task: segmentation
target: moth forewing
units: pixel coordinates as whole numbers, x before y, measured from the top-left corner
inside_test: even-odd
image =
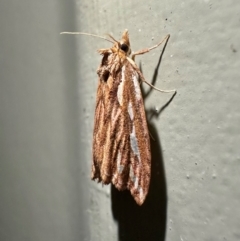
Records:
[[[156,88],[146,81],[141,72],[134,61],[136,55],[143,54],[159,46],[168,36],[158,44],[150,48],[138,51],[130,57],[131,50],[128,31],[124,30],[121,41],[116,40],[110,35],[111,40],[106,39],[114,44],[111,48],[97,50],[103,57],[100,65],[97,71],[99,77],[96,101],[95,115],[93,137],[92,179],[105,184],[111,183],[119,190],[129,189],[137,204],[142,205],[148,193],[151,174],[151,160],[150,141],[143,101],[139,80],[143,81],[159,91],[166,92]],[[92,36],[96,35],[83,33],[78,33]],[[105,39],[104,37],[99,37]]]
[[[130,119],[132,123],[132,128],[130,132],[130,142],[131,154],[129,176],[128,187],[131,193],[138,204],[141,205],[144,201],[148,192],[150,180],[151,172],[151,160],[150,141],[146,118],[142,96],[140,86],[138,81],[139,77],[137,72],[129,62],[128,65],[128,73],[129,81],[128,94],[130,98],[128,112]]]

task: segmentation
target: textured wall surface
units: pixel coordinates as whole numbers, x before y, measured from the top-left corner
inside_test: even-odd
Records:
[[[240,187],[240,67],[240,4],[238,0],[222,1],[182,1],[168,0],[142,1],[64,0],[43,2],[34,0],[12,1],[3,0],[0,4],[0,190],[0,240],[14,241],[29,240],[39,241],[52,240],[64,241],[79,240],[93,241],[132,240],[178,240],[183,241],[240,240]],[[97,54],[96,49],[109,47],[109,43],[103,40],[86,36],[68,36],[58,35],[62,31],[81,31],[102,35],[109,32],[118,40],[125,28],[129,29],[132,51],[152,46],[157,43],[169,33],[171,37],[158,67],[162,46],[147,54],[137,57],[136,62],[140,64],[145,78],[152,82],[156,67],[158,71],[156,86],[163,89],[177,89],[178,93],[161,113],[149,119],[150,131],[156,140],[151,143],[152,151],[152,179],[148,198],[142,207],[137,206],[128,192],[119,192],[110,186],[106,186],[90,181],[91,149],[93,123],[97,82],[96,70],[102,58]],[[151,90],[144,100],[148,117],[154,109],[161,110],[170,99],[172,94],[164,94]],[[144,86],[145,93],[149,91],[148,86]]]

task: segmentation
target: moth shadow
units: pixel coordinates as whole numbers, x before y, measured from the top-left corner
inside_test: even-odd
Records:
[[[163,56],[164,53],[167,45],[170,38],[170,36],[166,41],[164,45],[161,53],[159,57],[159,59],[154,71],[151,83],[152,85],[156,85],[155,84],[157,80],[159,71]],[[146,99],[151,93],[154,89],[153,88],[149,88],[149,90],[147,92],[142,89],[144,88],[141,88],[143,97],[143,99]],[[142,69],[141,62],[139,64],[139,68],[142,73],[143,73]]]
[[[112,208],[113,217],[118,222],[119,230],[118,228],[119,241],[155,241],[157,240],[164,241],[166,232],[167,210],[167,190],[161,143],[155,126],[151,121],[152,118],[158,118],[164,109],[168,106],[175,96],[175,93],[168,102],[157,112],[154,109],[146,110],[149,122],[149,131],[155,140],[151,138],[151,153],[152,157],[151,164],[151,178],[149,192],[143,206],[138,206],[131,195],[129,191],[119,192],[112,184],[111,188]],[[158,74],[158,72],[162,58],[167,42],[166,42],[153,75],[152,82],[153,86],[156,81]],[[142,95],[145,100],[152,90],[151,88],[150,90]]]

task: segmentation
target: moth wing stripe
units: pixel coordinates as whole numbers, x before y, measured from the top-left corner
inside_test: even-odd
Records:
[[[120,151],[119,149],[117,156],[117,170],[119,174],[121,174],[124,168],[124,165],[121,165],[121,160],[122,156]]]
[[[128,111],[131,121],[132,121],[134,117],[133,108],[131,101],[129,101],[128,107]]]
[[[130,135],[130,140],[131,148],[135,156],[136,155],[138,158],[139,162],[141,162],[140,153],[138,145],[138,143],[136,135],[135,126],[133,125],[132,131]]]
[[[136,95],[136,99],[139,100],[142,98],[141,91],[138,79],[138,75],[136,71],[134,71],[134,75],[133,73],[132,77],[134,85],[135,95]]]
[[[117,96],[119,104],[120,104],[121,107],[123,103],[123,93],[125,78],[125,64],[122,68],[121,77],[121,81],[119,85],[118,86]]]

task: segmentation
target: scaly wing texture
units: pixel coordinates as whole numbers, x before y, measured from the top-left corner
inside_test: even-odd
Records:
[[[148,192],[150,178],[151,162],[150,145],[149,136],[142,96],[139,84],[137,72],[128,60],[121,61],[117,54],[108,54],[103,57],[102,63],[99,69],[99,83],[97,93],[94,130],[93,147],[92,179],[96,179],[105,184],[113,183],[118,190],[129,189],[136,202],[141,205],[144,201]]]

